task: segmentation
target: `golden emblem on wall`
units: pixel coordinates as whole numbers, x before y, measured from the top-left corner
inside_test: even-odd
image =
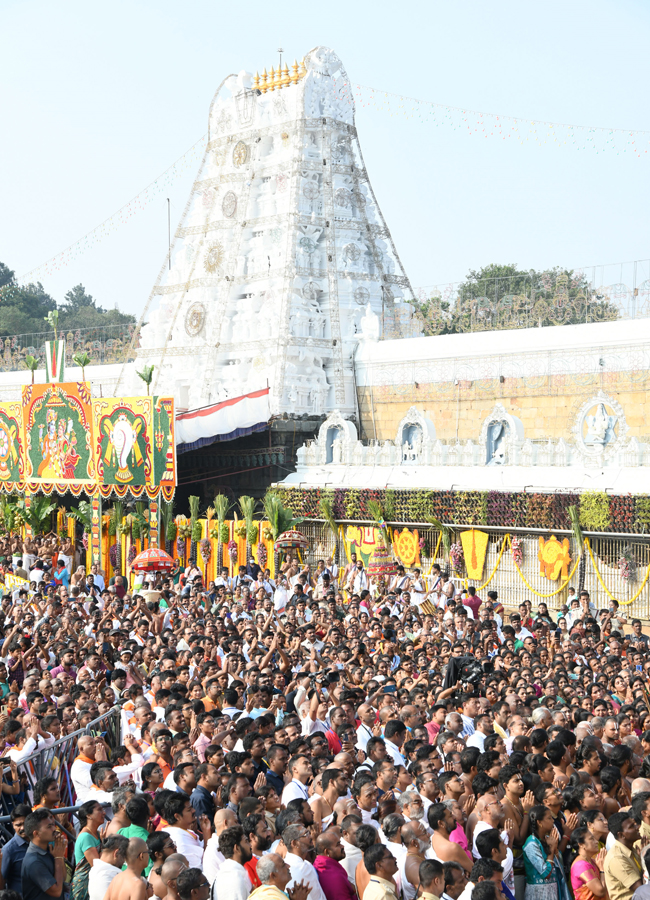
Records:
[[[393,534],[393,546],[395,554],[403,565],[409,567],[414,565],[418,556],[419,546],[419,538],[417,530],[412,532],[404,527],[400,533],[396,528]]]
[[[205,306],[201,303],[194,303],[188,310],[185,319],[185,329],[188,336],[193,337],[199,334],[203,328],[205,322],[206,312]]]
[[[539,536],[539,544],[538,559],[540,563],[540,573],[550,580],[557,581],[560,573],[565,580],[568,576],[568,567],[571,561],[569,549],[569,541],[566,537],[561,544],[553,534],[546,542],[543,537]]]
[[[243,141],[239,141],[235,146],[233,152],[233,163],[236,167],[240,167],[246,163],[248,155],[248,147]]]
[[[223,248],[220,242],[216,241],[208,246],[204,259],[204,267],[207,272],[211,274],[216,272],[220,267],[223,260]]]

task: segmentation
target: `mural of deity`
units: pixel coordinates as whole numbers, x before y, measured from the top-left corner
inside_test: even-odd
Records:
[[[615,438],[615,428],[618,418],[617,416],[609,415],[604,403],[600,402],[593,409],[593,414],[586,415],[584,420],[586,428],[586,432],[584,436],[584,444],[589,447],[604,447]]]
[[[47,409],[46,426],[39,425],[39,444],[42,460],[38,467],[37,477],[54,481],[69,480],[74,478],[76,464],[80,458],[76,451],[77,438],[74,432],[72,419],[59,418],[55,409]]]

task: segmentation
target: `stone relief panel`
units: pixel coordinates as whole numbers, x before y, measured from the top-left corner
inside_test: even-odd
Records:
[[[625,443],[628,428],[622,406],[615,400],[600,390],[597,394],[585,401],[579,409],[572,429],[577,452],[585,463],[608,460],[615,456]]]
[[[483,465],[494,466],[500,466],[514,463],[517,449],[523,444],[524,436],[524,429],[521,420],[509,414],[501,403],[497,403],[488,417],[484,420],[479,437],[479,454]]]

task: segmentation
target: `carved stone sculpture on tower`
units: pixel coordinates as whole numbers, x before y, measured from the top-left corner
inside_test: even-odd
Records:
[[[206,151],[185,211],[132,343],[144,359],[124,364],[115,390],[124,395],[140,386],[136,374],[144,361],[155,366],[152,393],[157,393],[163,376],[179,397],[190,393],[198,406],[210,405],[222,395],[221,373],[227,372],[227,394],[236,397],[236,379],[231,364],[241,357],[240,345],[260,342],[260,349],[250,349],[251,358],[264,359],[264,368],[254,378],[271,386],[271,414],[328,414],[334,407],[353,415],[356,407],[352,359],[358,342],[379,340],[386,304],[406,307],[414,298],[369,181],[358,142],[352,93],[342,88],[350,82],[341,61],[330,48],[315,47],[294,70],[295,74],[279,80],[243,72],[225,79],[211,103]],[[182,325],[198,302],[205,308],[203,328],[190,335]],[[318,356],[297,356],[295,348],[307,340],[319,341]],[[354,316],[361,306],[366,311],[355,329]],[[315,285],[316,297],[302,292],[307,283]],[[249,372],[246,366],[239,383],[243,392]],[[265,297],[276,298],[271,309]]]

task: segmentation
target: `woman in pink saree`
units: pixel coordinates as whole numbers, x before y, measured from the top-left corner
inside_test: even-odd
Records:
[[[575,900],[608,900],[607,890],[604,881],[603,868],[606,849],[598,850],[598,842],[592,833],[585,826],[574,830],[572,837],[572,845],[577,854],[570,871],[571,886]]]

